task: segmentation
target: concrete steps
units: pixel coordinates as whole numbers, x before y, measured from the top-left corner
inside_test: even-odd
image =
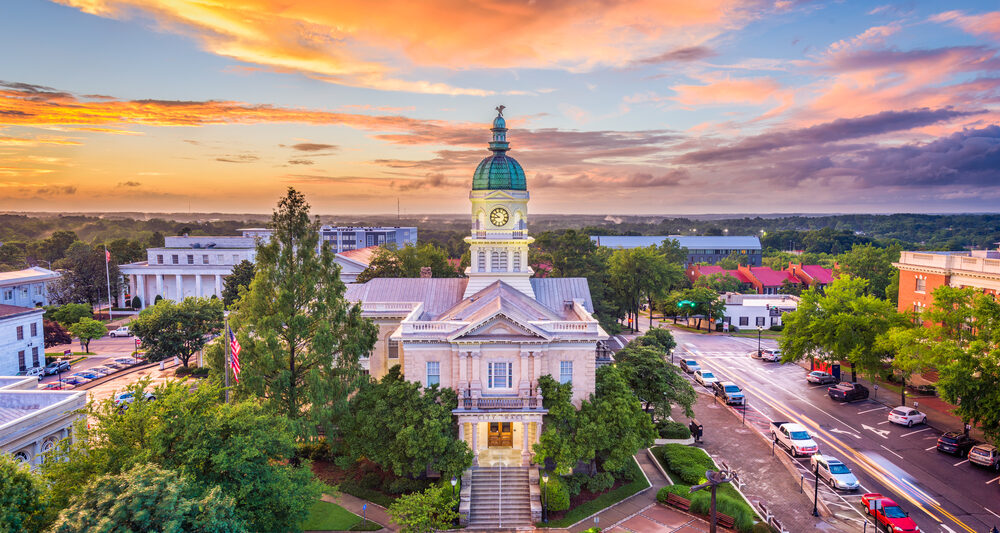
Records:
[[[469,520],[467,529],[488,530],[532,528],[532,522],[528,467],[485,467],[472,469],[472,476]]]

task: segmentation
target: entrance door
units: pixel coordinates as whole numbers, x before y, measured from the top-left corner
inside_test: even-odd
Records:
[[[490,422],[488,429],[488,447],[504,447],[511,448],[513,444],[512,424],[509,422]]]

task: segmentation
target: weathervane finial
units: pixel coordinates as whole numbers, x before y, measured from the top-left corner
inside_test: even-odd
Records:
[[[498,112],[498,116],[502,116],[502,113],[505,108],[505,106],[504,105],[500,105],[495,108]]]

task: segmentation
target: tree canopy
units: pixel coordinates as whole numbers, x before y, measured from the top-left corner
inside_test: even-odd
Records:
[[[235,265],[231,274],[225,278],[222,293],[222,297],[223,303],[227,308],[231,307],[240,295],[240,288],[248,289],[255,275],[255,264],[247,260],[244,260]]]
[[[89,353],[89,344],[92,340],[100,338],[107,334],[107,328],[102,322],[89,318],[85,317],[80,319],[75,323],[70,325],[69,330],[73,336],[78,337],[83,345],[85,352]]]
[[[143,310],[130,324],[131,332],[142,341],[143,346],[147,349],[147,358],[151,361],[158,361],[177,356],[187,367],[191,357],[204,347],[210,335],[219,333],[223,325],[223,315],[222,302],[217,299],[207,298],[187,297],[179,303],[169,300],[161,300],[154,305]]]
[[[368,267],[358,275],[357,282],[362,283],[374,278],[415,278],[420,277],[422,267],[430,267],[432,277],[459,277],[459,272],[449,263],[447,251],[431,243],[422,243],[418,245],[408,244],[400,249],[394,244],[388,244],[377,249]]]
[[[669,416],[672,405],[679,405],[688,417],[693,417],[692,407],[697,397],[691,385],[681,374],[677,367],[666,362],[664,358],[666,352],[649,341],[642,341],[640,337],[615,354],[616,364],[632,390],[642,403],[645,411],[654,410],[662,416]]]
[[[0,532],[36,532],[41,530],[45,523],[45,503],[46,489],[41,479],[32,471],[28,465],[17,460],[8,453],[0,453]]]

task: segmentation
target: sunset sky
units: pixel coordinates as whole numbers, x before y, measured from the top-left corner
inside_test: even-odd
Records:
[[[505,104],[512,152],[526,170],[534,213],[646,214],[828,212],[971,212],[1000,210],[1000,17],[997,1],[910,1],[887,4],[861,1],[595,0],[380,0],[372,3],[310,0],[2,0],[0,8],[0,210],[269,212],[289,184],[305,191],[317,214],[395,213],[397,200],[406,214],[466,212],[472,172],[484,156],[495,106]]]

